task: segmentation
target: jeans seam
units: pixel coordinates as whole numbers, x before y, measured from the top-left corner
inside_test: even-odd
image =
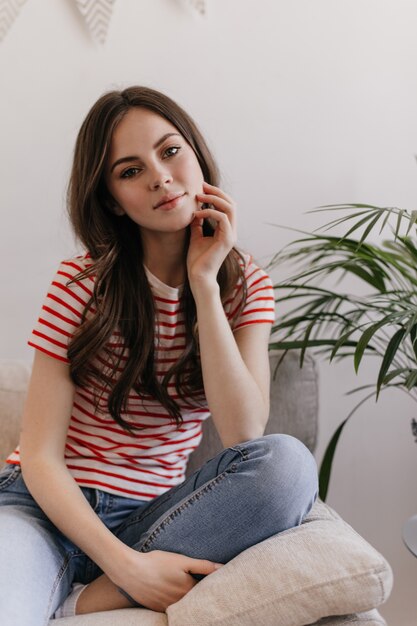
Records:
[[[231,447],[229,449],[239,453],[241,456],[243,461],[248,459],[249,451],[247,448],[240,448],[238,444],[237,446]]]
[[[143,521],[148,515],[152,515],[158,507],[162,505],[162,503],[155,506],[150,505],[144,512],[139,512],[137,516],[130,518],[129,524],[123,525],[123,531],[135,524],[139,521]],[[238,463],[243,461],[247,460],[249,453],[248,448],[241,448],[237,446],[235,447],[227,448],[239,453],[241,458]],[[228,470],[222,473],[232,472],[236,471],[237,467],[237,463],[234,463],[233,463]],[[191,480],[191,476],[186,479],[183,484],[190,480]],[[223,474],[219,474],[216,478],[212,479],[214,481]],[[119,528],[116,534],[118,534],[121,529]],[[203,489],[204,487],[200,488]]]
[[[1,483],[0,487],[0,491],[6,490],[9,487],[20,478],[21,474],[21,468],[20,466],[16,464],[14,468],[11,470],[10,474],[5,481]]]
[[[59,585],[63,578],[65,572],[68,568],[71,559],[79,555],[75,553],[70,553],[65,555],[63,562],[59,570],[52,588],[51,591],[47,611],[46,621],[45,624],[48,624],[51,617],[50,614],[52,601],[56,591]]]
[[[168,516],[163,519],[148,538],[140,549],[140,552],[146,552],[154,540],[167,525],[169,524],[184,510],[208,491],[215,487],[218,483],[230,473],[234,473],[237,469],[237,463],[234,463],[226,470],[207,483],[199,490],[193,493],[190,497],[171,512]]]
[[[152,506],[152,503],[146,510],[141,512],[135,517],[131,517],[129,523],[125,526],[123,524],[123,530],[125,530],[131,526],[135,525],[139,520],[142,521],[149,515],[153,514],[160,504]],[[242,448],[238,445],[226,449],[231,450],[239,453],[241,457],[240,461],[246,461],[249,455],[249,451],[246,447]],[[183,484],[192,478],[189,476],[184,482]],[[234,463],[232,467],[236,466]],[[119,527],[118,532],[121,531]],[[235,469],[231,470],[235,472]]]
[[[110,493],[109,496],[106,508],[105,509],[105,514],[109,514],[113,511],[114,507],[114,495],[113,497]]]

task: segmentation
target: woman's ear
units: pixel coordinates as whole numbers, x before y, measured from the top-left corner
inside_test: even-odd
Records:
[[[126,214],[125,213],[124,209],[117,204],[115,203],[113,203],[111,207],[111,211],[116,215],[118,216],[122,216]]]
[[[108,211],[112,213],[117,216],[122,216],[126,213],[123,209],[109,193],[105,199],[105,205]]]

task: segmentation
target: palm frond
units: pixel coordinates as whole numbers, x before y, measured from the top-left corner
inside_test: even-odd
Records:
[[[363,403],[373,397],[378,400],[382,391],[389,388],[398,388],[417,400],[417,243],[416,239],[417,211],[409,211],[394,207],[379,207],[367,204],[326,205],[309,213],[336,212],[336,217],[313,232],[297,231],[301,236],[274,255],[267,269],[273,272],[277,267],[287,269],[287,277],[274,285],[277,303],[289,305],[273,327],[270,347],[285,351],[299,350],[301,366],[308,349],[330,361],[351,360],[357,375],[365,355],[372,356],[380,361],[376,382],[354,389],[350,393],[370,391],[354,408],[337,429],[327,447],[320,469],[320,496],[326,498],[334,455],[341,434],[348,420]],[[367,294],[347,293],[344,284],[349,276],[366,288]],[[369,238],[376,230],[379,235],[388,228],[391,236],[377,244],[369,242]],[[330,235],[329,230],[343,227],[346,231],[341,235]]]

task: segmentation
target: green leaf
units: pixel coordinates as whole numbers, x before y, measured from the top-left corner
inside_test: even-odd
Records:
[[[394,358],[400,344],[403,338],[406,333],[406,329],[402,327],[392,336],[389,342],[384,355],[380,370],[378,375],[377,386],[377,392],[376,399],[378,399],[379,393],[385,377]]]
[[[273,380],[275,380],[277,375],[278,370],[284,359],[288,351],[283,351],[275,367],[273,374]],[[271,344],[269,346],[269,350],[272,350],[273,348]]]
[[[363,225],[367,223],[371,219],[375,216],[375,213],[377,213],[377,219],[379,219],[379,215],[378,212],[372,211],[363,218],[354,224],[341,238],[342,240],[348,239],[351,234],[357,230]],[[373,219],[372,222],[374,221]]]
[[[357,342],[347,342],[347,340],[353,333],[357,331],[357,327],[354,327],[349,330],[340,337],[337,341],[331,353],[330,360],[331,361],[332,361],[338,352],[341,347],[344,347],[350,343],[350,345],[354,345],[356,350],[357,344]]]
[[[328,488],[330,479],[333,461],[334,456],[337,444],[343,429],[348,421],[357,410],[361,406],[368,400],[375,395],[375,391],[374,391],[366,396],[356,405],[345,419],[336,430],[331,439],[325,451],[321,464],[319,474],[319,493],[320,497],[324,502],[327,496]]]
[[[339,268],[342,269],[357,276],[365,282],[369,284],[379,291],[384,293],[385,289],[385,284],[382,278],[375,274],[368,273],[365,269],[357,264],[353,263],[346,263]]]
[[[354,227],[356,229],[368,221],[373,219],[376,213],[379,213],[377,218],[366,235],[367,236],[380,218],[385,214],[384,220],[381,227],[380,232],[384,229],[392,213],[398,214],[397,229],[397,235],[404,216],[410,220],[413,218],[406,210],[399,209],[395,207],[379,207],[367,204],[344,204],[340,205],[326,205],[307,212],[314,213],[324,211],[349,211],[348,215],[341,218],[337,218],[323,225],[322,229],[326,231],[340,225],[349,220],[356,220]],[[367,215],[360,223],[357,220],[361,215]]]
[[[384,386],[391,382],[393,379],[402,374],[409,373],[411,373],[410,372],[410,368],[406,368],[402,367],[404,368],[397,368],[393,370],[388,374],[384,377],[383,384]],[[417,371],[415,370],[411,370],[412,371]]]
[[[417,324],[414,324],[410,330],[410,336],[412,344],[413,351],[416,358],[417,360],[417,345],[416,341],[417,337]]]
[[[367,328],[363,333],[357,344],[354,357],[354,364],[355,372],[357,373],[364,353],[369,343],[373,336],[386,322],[385,318]]]
[[[410,374],[405,381],[405,385],[408,390],[410,390],[414,387],[416,386],[417,380],[417,370],[415,369],[410,372]]]
[[[355,388],[351,390],[347,391],[345,395],[347,395],[347,396],[355,394],[366,389],[374,388],[374,384],[366,384],[368,385],[363,385]],[[376,395],[374,391],[372,395]]]
[[[377,212],[376,216],[371,221],[368,225],[361,237],[360,241],[360,245],[365,240],[373,228],[380,219],[382,217],[382,213],[381,212]]]
[[[349,418],[346,418],[337,429],[333,435],[326,449],[319,471],[319,496],[324,501],[326,500],[330,479],[335,451],[341,434]]]
[[[387,223],[389,218],[391,215],[393,211],[393,208],[389,208],[391,209],[388,209],[385,217],[380,230],[380,235],[381,233],[385,227]]]
[[[413,259],[417,259],[417,249],[415,245],[409,237],[405,237],[403,238],[399,238],[399,240],[407,250],[410,254]],[[401,260],[403,260],[403,255],[401,255]],[[416,220],[417,218],[417,210],[416,213]]]
[[[351,232],[353,232],[359,227],[367,222],[371,218],[375,211],[367,209],[359,212],[354,215],[349,214],[342,218],[337,218],[323,226],[322,229],[326,232],[331,229],[342,224],[347,221],[351,221],[353,218],[357,218],[362,215],[366,215],[358,224],[353,227],[353,230],[349,230],[342,238],[347,238]]]
[[[301,350],[305,345],[305,340],[295,340],[293,341],[275,341],[270,343],[271,349],[288,350],[294,350],[292,349]],[[308,340],[308,347],[329,346],[333,346],[336,340],[324,339],[322,340]]]
[[[408,235],[412,227],[417,221],[417,212],[416,210],[412,210],[411,213],[409,220],[409,225],[406,232],[406,236]]]
[[[405,211],[402,209],[400,209],[398,215],[397,219],[397,223],[395,231],[395,239],[397,239],[399,232],[402,219]]]
[[[300,367],[304,366],[303,365],[306,351],[309,346],[309,338],[313,329],[315,323],[314,318],[313,320],[308,326],[305,332],[303,340],[303,345],[301,350],[300,359]]]

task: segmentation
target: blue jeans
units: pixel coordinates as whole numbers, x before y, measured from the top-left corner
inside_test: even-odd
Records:
[[[96,489],[82,488],[84,495],[104,524],[123,542],[141,552],[161,550],[179,553],[192,557],[226,563],[247,548],[289,528],[299,525],[312,506],[317,496],[317,468],[313,456],[299,440],[288,435],[267,435],[226,449],[210,460],[181,484],[151,501],[140,501],[113,495]],[[98,566],[53,525],[38,506],[26,488],[19,466],[7,465],[0,473],[0,609],[1,623],[23,626],[44,626],[69,593],[73,582],[89,583],[102,573]]]

